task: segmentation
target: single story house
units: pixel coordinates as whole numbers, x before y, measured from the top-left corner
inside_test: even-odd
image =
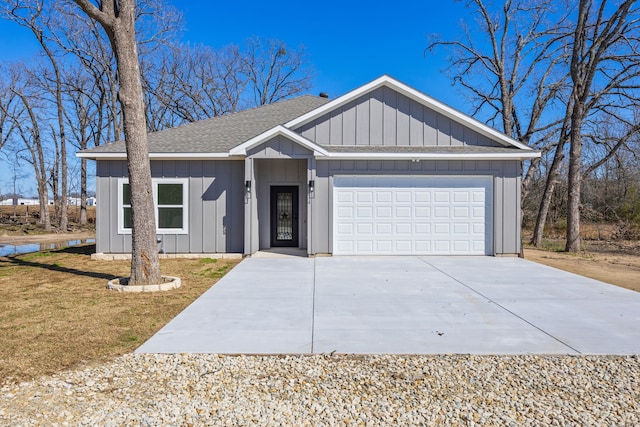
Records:
[[[266,248],[293,247],[305,249],[309,255],[322,254],[345,255],[374,254],[395,255],[436,254],[485,255],[517,254],[520,250],[520,208],[522,161],[541,156],[539,152],[386,75],[335,99],[303,96],[220,117],[213,118],[149,134],[149,147],[157,220],[157,232],[165,253],[217,254],[234,253],[249,255]],[[122,141],[79,152],[77,156],[96,160],[96,193],[101,202],[97,208],[97,253],[124,254],[131,252],[131,223],[125,147]]]

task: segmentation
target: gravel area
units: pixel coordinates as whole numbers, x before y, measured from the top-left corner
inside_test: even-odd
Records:
[[[4,386],[0,391],[0,425],[144,425],[294,425],[298,426],[371,425],[601,425],[640,426],[640,358],[636,356],[393,356],[389,355],[355,356],[346,355],[277,356],[160,355],[138,354],[123,356],[109,364],[61,373],[31,382]]]

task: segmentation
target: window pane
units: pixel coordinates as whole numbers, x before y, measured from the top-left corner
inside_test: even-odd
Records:
[[[124,207],[123,210],[123,228],[128,229],[132,228],[132,209],[129,207]]]
[[[158,208],[158,228],[163,229],[168,228],[172,228],[179,229],[183,228],[183,208]]]
[[[183,205],[183,184],[158,184],[157,189],[158,195],[158,205]]]
[[[128,183],[124,183],[122,189],[122,204],[125,205],[131,205],[130,198],[130,186]]]

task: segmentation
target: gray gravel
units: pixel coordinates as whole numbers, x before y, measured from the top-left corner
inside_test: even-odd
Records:
[[[144,425],[294,425],[298,426],[369,425],[597,425],[640,426],[640,361],[639,357],[579,356],[342,356],[337,355],[281,356],[156,355],[138,354],[122,356],[110,364],[57,374],[37,381],[6,386],[0,389],[0,423],[4,425]]]

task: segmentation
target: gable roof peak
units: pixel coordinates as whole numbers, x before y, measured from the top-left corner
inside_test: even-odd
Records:
[[[386,74],[383,75],[321,106],[286,123],[285,126],[291,129],[304,125],[322,116],[330,111],[337,109],[350,102],[381,87],[387,87],[451,119],[480,133],[494,141],[508,147],[513,147],[524,150],[531,150],[533,149],[485,124],[461,112]]]

